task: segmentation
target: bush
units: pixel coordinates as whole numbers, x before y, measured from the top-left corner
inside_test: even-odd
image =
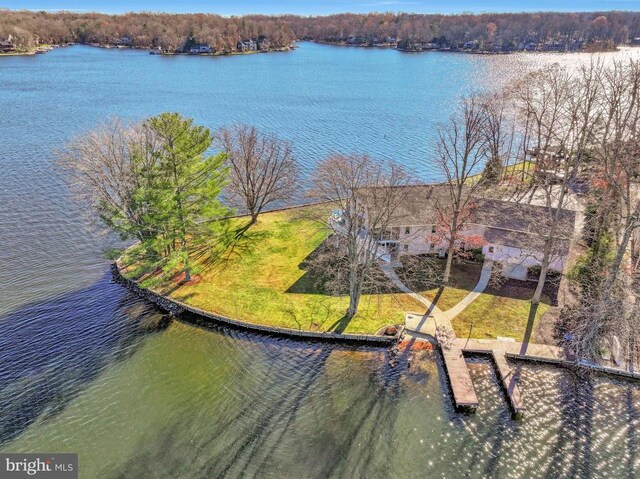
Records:
[[[484,262],[485,256],[482,252],[482,248],[475,248],[470,250],[470,258],[472,261],[479,262]]]
[[[539,277],[541,272],[541,268],[539,265],[535,265],[528,268],[528,272],[527,274],[528,278],[535,279],[537,280]],[[547,273],[546,280],[550,281],[559,280],[562,274],[558,270],[549,269]]]

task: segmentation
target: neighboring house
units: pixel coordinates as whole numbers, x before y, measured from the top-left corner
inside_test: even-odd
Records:
[[[256,41],[252,39],[246,39],[237,43],[237,50],[240,52],[256,51],[258,49]]]
[[[0,40],[0,53],[7,53],[14,52],[16,49],[10,38],[7,40]]]
[[[195,54],[212,53],[213,49],[207,45],[205,44],[196,44],[189,48],[189,54]]]
[[[256,43],[257,47],[258,50],[263,51],[267,51],[271,48],[271,44],[270,40],[264,37],[260,37],[257,41]]]
[[[493,199],[479,199],[469,208],[464,231],[460,232],[459,242],[464,249],[465,237],[476,248],[480,238],[482,251],[486,258],[502,264],[505,276],[516,279],[527,280],[531,268],[539,267],[543,258],[544,242],[544,225],[549,219],[549,210],[545,207]],[[386,261],[394,260],[403,255],[437,254],[444,257],[448,246],[446,239],[439,235],[440,225],[438,205],[446,204],[447,187],[443,185],[406,186],[406,201],[395,211],[387,231],[374,233],[379,236],[380,258]],[[561,210],[560,223],[553,245],[550,268],[560,273],[564,272],[574,231],[575,211]]]
[[[113,44],[117,46],[128,47],[132,46],[132,41],[130,37],[126,36],[121,36],[123,37],[116,38],[113,42]]]

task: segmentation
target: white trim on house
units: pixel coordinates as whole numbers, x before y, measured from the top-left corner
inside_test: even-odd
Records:
[[[487,242],[481,249],[486,258],[502,265],[504,275],[509,278],[527,280],[529,268],[542,265],[543,253],[532,249],[526,249],[496,242]],[[433,242],[428,239],[433,235],[433,225],[408,225],[400,227],[400,234],[397,240],[384,240],[379,243],[384,250],[381,260],[389,261],[393,260],[388,247],[390,243],[398,244],[397,256],[429,254],[437,254],[441,257],[445,256],[448,245],[444,241]],[[489,227],[480,224],[470,223],[460,236],[484,236]],[[563,273],[565,268],[568,254],[557,254],[551,260],[550,269]],[[530,233],[504,228],[498,228],[503,231],[532,235]],[[405,231],[409,228],[409,234]]]

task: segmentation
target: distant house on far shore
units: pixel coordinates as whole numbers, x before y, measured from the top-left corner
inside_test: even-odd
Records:
[[[112,43],[116,46],[124,47],[128,47],[132,46],[132,41],[130,37],[126,36],[121,36],[123,37],[116,38]]]
[[[9,53],[13,52],[17,49],[16,48],[12,41],[12,37],[10,35],[7,40],[0,40],[0,53]]]
[[[254,51],[258,50],[257,42],[255,40],[251,39],[245,39],[243,40],[238,42],[236,47],[239,52],[243,52]]]
[[[213,49],[207,45],[205,44],[196,44],[192,46],[189,49],[188,53],[191,54],[199,54],[212,53]]]

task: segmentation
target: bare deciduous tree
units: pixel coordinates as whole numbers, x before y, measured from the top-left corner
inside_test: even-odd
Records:
[[[482,133],[486,141],[486,161],[483,168],[481,181],[487,186],[498,184],[503,178],[505,169],[512,152],[514,135],[513,134],[513,124],[508,121],[509,120],[505,103],[505,95],[491,95],[481,100],[484,113],[484,118],[482,124]]]
[[[250,225],[255,223],[259,215],[265,207],[274,203],[290,202],[295,192],[299,174],[299,169],[289,143],[274,136],[261,133],[256,128],[245,125],[237,125],[230,128],[222,128],[216,135],[218,144],[227,155],[228,161],[231,168],[227,191],[232,200],[248,210],[251,218]]]
[[[143,241],[153,236],[154,232],[148,230],[144,217],[147,212],[145,204],[137,200],[136,193],[150,178],[140,173],[153,164],[152,152],[155,150],[157,141],[151,131],[141,123],[126,124],[117,118],[113,118],[84,134],[73,139],[67,147],[58,153],[58,163],[68,175],[72,191],[80,203],[88,207],[83,209],[92,220],[95,212],[107,227],[117,230],[123,238],[134,238]]]
[[[611,66],[600,71],[599,79],[601,83],[604,118],[595,141],[592,156],[603,181],[603,193],[598,201],[599,233],[603,233],[609,229],[616,231],[618,240],[614,260],[609,269],[605,290],[614,286],[633,237],[634,230],[640,227],[640,197],[637,184],[637,178],[640,173],[640,61],[630,59],[626,61],[614,61]]]
[[[438,165],[445,178],[447,193],[444,200],[435,202],[444,239],[447,243],[447,258],[443,281],[447,283],[450,275],[453,257],[458,243],[460,232],[469,218],[475,201],[483,185],[482,181],[473,181],[472,177],[477,174],[487,158],[488,144],[484,129],[486,118],[486,112],[479,97],[474,95],[463,100],[460,110],[457,114],[452,116],[447,124],[440,127],[436,155]]]
[[[580,301],[563,311],[563,331],[567,332],[563,340],[578,358],[598,362],[602,359],[603,354],[619,365],[632,369],[640,363],[640,293],[635,279],[626,272],[621,272],[614,287],[608,289],[607,295],[595,294],[586,284],[581,288]]]
[[[329,225],[332,230],[333,245],[329,246],[335,260],[325,262],[328,276],[335,276],[333,272],[343,272],[347,277],[345,281],[348,285],[349,306],[345,316],[350,319],[357,313],[361,295],[368,279],[381,273],[377,265],[378,259],[384,251],[379,242],[388,234],[391,221],[403,201],[407,201],[405,187],[409,178],[400,166],[393,163],[376,162],[363,155],[351,155],[333,154],[318,165],[312,175],[312,185],[310,194],[315,198],[335,205],[335,210],[329,221]]]
[[[564,210],[567,206],[571,190],[577,183],[578,174],[588,154],[595,129],[601,120],[602,111],[596,101],[601,92],[597,77],[602,66],[594,63],[572,74],[555,66],[528,75],[512,92],[517,111],[517,120],[522,136],[520,147],[520,161],[525,162],[533,155],[536,161],[530,175],[519,186],[515,196],[517,201],[528,203],[533,201],[542,202],[549,214],[540,225],[539,234],[544,242],[540,273],[532,301],[535,305],[540,302],[547,274],[558,250],[559,230],[563,221]]]

